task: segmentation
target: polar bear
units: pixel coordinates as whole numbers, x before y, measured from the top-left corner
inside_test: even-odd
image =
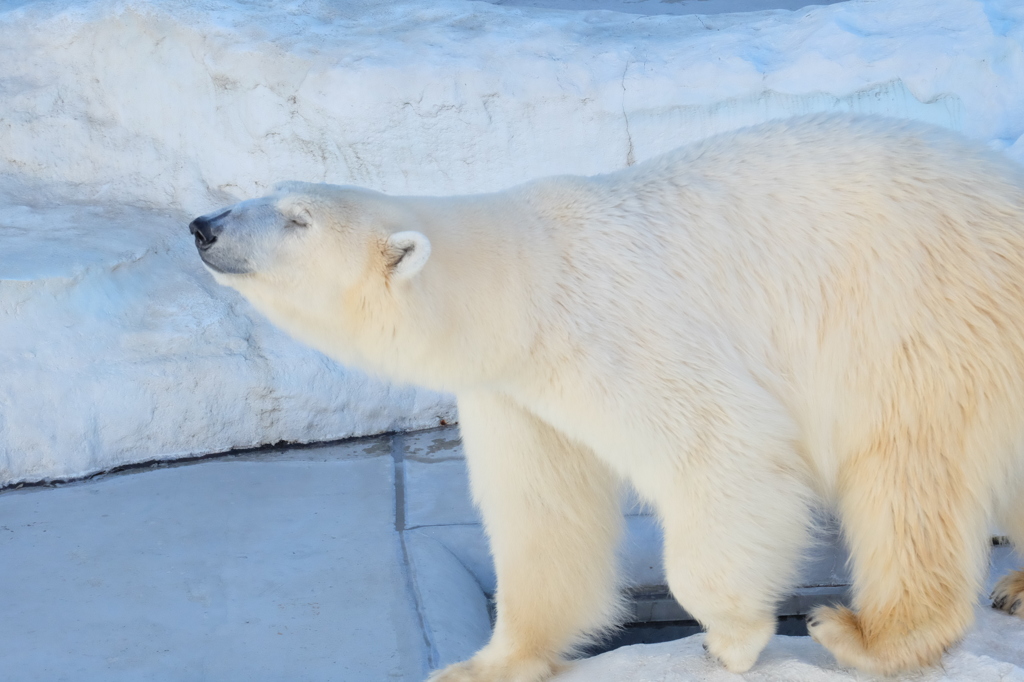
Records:
[[[814,116],[769,123],[715,136],[627,169],[596,177],[551,177],[492,194],[450,197],[396,197],[352,187],[288,183],[269,195],[197,218],[190,226],[202,259],[217,281],[236,289],[278,326],[339,360],[391,378],[456,393],[474,499],[483,512],[497,573],[497,619],[491,641],[470,660],[435,673],[432,680],[534,682],[554,675],[575,646],[615,623],[621,612],[614,554],[621,527],[617,490],[626,480],[656,509],[665,529],[665,570],[673,594],[706,628],[705,647],[731,671],[747,671],[776,629],[775,604],[791,589],[817,504],[836,510],[851,554],[854,608],[820,607],[808,619],[809,632],[841,662],[870,672],[890,673],[933,664],[967,630],[986,570],[990,524],[998,524],[1024,547],[1024,171],[1007,159],[935,127],[872,117]],[[1023,614],[1024,572],[1009,576],[997,587],[995,606]]]

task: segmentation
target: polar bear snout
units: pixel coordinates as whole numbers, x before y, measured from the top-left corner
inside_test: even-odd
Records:
[[[196,247],[201,250],[207,250],[216,242],[218,234],[223,230],[223,226],[216,222],[230,213],[232,209],[227,209],[211,217],[208,215],[201,216],[192,221],[189,226],[190,232],[195,238]]]
[[[232,207],[198,217],[189,224],[189,231],[194,237],[196,248],[205,265],[215,272],[221,274],[244,274],[252,271],[251,261],[256,241],[253,234],[235,229],[237,206]]]

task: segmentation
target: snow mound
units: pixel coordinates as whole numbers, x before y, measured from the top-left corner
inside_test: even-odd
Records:
[[[194,255],[181,213],[108,204],[48,203],[29,187],[0,186],[0,358],[4,379],[0,384],[0,482],[78,476],[132,462],[227,450],[283,440],[305,442],[436,425],[440,419],[455,419],[449,396],[390,385],[345,368],[289,340],[261,319],[249,315],[244,300],[214,283]]]
[[[721,130],[806,111],[854,110],[930,119],[1007,147],[1024,131],[1024,59],[1021,45],[1024,8],[1009,0],[907,0],[881,4],[860,0],[804,10],[701,16],[638,16],[613,12],[536,10],[457,0],[334,3],[209,0],[62,0],[21,6],[0,14],[0,60],[5,64],[0,114],[0,171],[71,186],[74,194],[86,200],[140,202],[199,213],[222,201],[254,196],[278,180],[297,179],[359,184],[390,192],[457,193],[492,190],[546,174],[605,172]]]
[[[950,127],[1024,159],[1024,6],[1014,0],[854,0],[825,7],[707,16],[646,16],[617,12],[534,9],[460,0],[357,0],[341,3],[318,0],[55,0],[34,3],[0,0],[0,374],[0,483],[78,476],[130,462],[199,454],[286,440],[309,442],[440,423],[455,416],[451,397],[384,384],[338,366],[274,332],[231,292],[218,289],[199,267],[184,227],[191,217],[290,179],[362,185],[392,193],[440,194],[491,191],[546,174],[608,172],[715,132],[801,112],[852,111],[918,118]]]
[[[740,680],[751,682],[863,682],[867,680],[904,680],[916,682],[1024,682],[1024,621],[986,608],[978,608],[976,626],[966,638],[943,658],[941,667],[891,678],[876,677],[839,666],[826,650],[808,637],[777,636],[772,639],[752,670],[740,675],[730,673],[703,651],[703,634],[667,643],[629,646],[577,663],[572,670],[555,678],[560,682],[608,682],[624,680],[639,682],[720,682]]]
[[[650,0],[587,0],[585,4],[586,8],[646,15],[675,15],[694,14],[709,15],[726,13],[774,10],[798,10],[810,5],[827,5],[846,0]],[[583,4],[578,0],[485,0],[498,5],[567,10],[579,10]]]

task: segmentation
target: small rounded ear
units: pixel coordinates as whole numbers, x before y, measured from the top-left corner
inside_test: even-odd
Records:
[[[431,253],[431,244],[424,234],[414,231],[404,231],[391,234],[387,241],[385,252],[388,264],[390,276],[396,280],[406,280],[416,275],[426,263]]]
[[[302,227],[310,227],[313,223],[312,213],[305,206],[299,206],[293,208],[289,213],[289,217],[292,223]]]

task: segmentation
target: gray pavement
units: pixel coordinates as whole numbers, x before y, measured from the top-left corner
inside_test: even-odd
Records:
[[[105,681],[332,681],[422,680],[429,670],[467,657],[486,642],[490,629],[489,601],[496,583],[479,517],[469,498],[464,461],[456,428],[380,436],[333,445],[233,454],[180,465],[161,464],[59,486],[0,491],[0,682]],[[661,568],[659,525],[633,500],[626,500],[627,532],[622,553],[624,571],[633,590],[633,621],[660,627],[690,618],[667,593]],[[822,543],[809,554],[801,587],[780,606],[781,615],[801,615],[815,604],[843,597],[846,587],[845,557],[834,530],[825,530]],[[1019,562],[1005,546],[995,551],[993,578]]]
[[[338,446],[245,457],[230,457],[184,466],[117,475],[63,487],[10,490],[0,494],[0,582],[4,587],[0,621],[0,678],[6,681],[161,680],[417,680],[425,675],[425,644],[404,566],[403,551],[395,523],[395,467],[387,437]]]

